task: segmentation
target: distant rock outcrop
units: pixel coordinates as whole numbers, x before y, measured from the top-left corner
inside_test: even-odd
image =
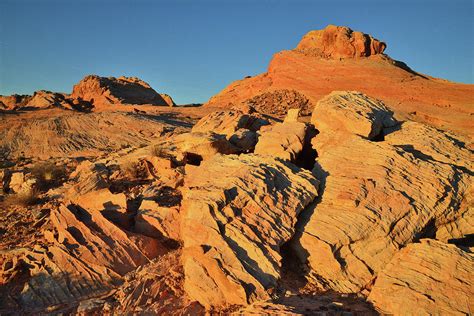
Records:
[[[56,108],[71,109],[86,109],[90,105],[78,102],[72,102],[76,100],[70,99],[66,94],[47,91],[43,90],[38,90],[40,91],[35,91],[33,95],[22,95],[0,96],[0,106],[7,110],[13,110],[25,108],[33,108],[42,109],[56,107]]]
[[[170,95],[158,93],[145,82],[135,77],[102,77],[94,75],[89,75],[84,78],[77,84],[73,87],[73,91],[71,95],[60,93],[41,90],[36,92],[32,95],[22,95],[0,96],[0,109],[7,110],[17,110],[27,108],[50,108],[54,107],[82,111],[89,111],[94,107],[100,107],[114,105],[140,105],[145,104],[163,106],[176,106]]]
[[[385,43],[380,41],[365,33],[354,31],[347,27],[329,25],[323,30],[319,30],[311,31],[305,35],[296,48],[298,50],[304,53],[325,58],[348,58],[367,57],[369,56],[383,53],[386,47]]]
[[[0,107],[7,110],[15,109],[17,107],[22,106],[26,106],[26,105],[31,98],[32,97],[28,95],[24,95],[12,94],[14,95],[6,96],[1,96],[0,94]]]
[[[79,98],[90,102],[96,107],[112,105],[129,104],[137,105],[146,104],[168,106],[173,106],[174,103],[169,95],[161,95],[154,90],[149,84],[135,77],[101,77],[94,75],[89,75],[84,78],[77,84],[73,87],[73,91],[71,97],[76,99]]]

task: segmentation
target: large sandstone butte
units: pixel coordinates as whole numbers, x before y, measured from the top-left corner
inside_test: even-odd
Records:
[[[428,124],[446,130],[458,132],[472,137],[474,109],[474,86],[435,78],[415,72],[403,63],[392,59],[384,53],[386,44],[360,32],[354,32],[348,28],[329,25],[324,30],[308,32],[295,49],[281,52],[274,55],[266,73],[236,81],[208,101],[204,106],[221,107],[225,108],[241,103],[249,103],[256,108],[269,109],[269,104],[256,105],[256,101],[273,102],[273,110],[267,110],[268,113],[278,112],[280,107],[287,108],[287,101],[280,98],[263,97],[282,90],[292,90],[308,99],[312,104],[316,104],[322,97],[336,90],[356,90],[381,100],[397,112],[400,117]]]
[[[122,104],[134,104],[138,105],[142,104],[163,105],[173,106],[174,103],[168,95],[157,93],[150,85],[136,77],[101,77],[94,75],[84,77],[78,84],[73,87],[72,98],[79,98],[90,102],[96,106],[104,106]]]
[[[116,105],[141,105],[174,106],[175,104],[173,100],[169,95],[156,92],[149,84],[138,78],[134,77],[102,77],[95,75],[88,75],[75,85],[71,94],[59,93],[41,90],[36,92],[32,95],[16,95],[4,96],[0,95],[0,110],[19,110],[27,108],[38,108],[36,109],[55,108],[72,109],[82,111],[89,111],[95,107],[101,108]]]

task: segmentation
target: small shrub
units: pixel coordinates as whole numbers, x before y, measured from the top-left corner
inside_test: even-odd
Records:
[[[65,167],[55,165],[54,163],[47,162],[45,163],[39,163],[33,166],[30,171],[32,175],[37,181],[36,186],[40,191],[46,191],[54,187],[59,186],[65,179],[67,174]]]
[[[129,177],[133,179],[141,179],[146,177],[146,172],[143,167],[139,162],[133,161],[127,161],[121,165],[121,169],[125,176]]]
[[[159,145],[155,145],[151,147],[151,155],[153,156],[165,158],[171,158],[172,156],[167,149],[166,149]]]
[[[6,195],[3,204],[9,206],[24,206],[22,207],[30,206],[36,204],[39,200],[39,190],[35,188],[25,191],[23,191],[13,194]]]

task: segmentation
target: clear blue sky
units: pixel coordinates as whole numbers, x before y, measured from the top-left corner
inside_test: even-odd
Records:
[[[0,94],[28,94],[41,89],[70,92],[74,84],[87,74],[96,74],[104,76],[137,76],[150,83],[157,91],[168,93],[179,103],[203,102],[234,80],[264,72],[273,54],[281,50],[293,48],[305,33],[311,30],[324,28],[328,24],[345,25],[372,35],[388,43],[387,53],[394,58],[405,62],[416,71],[459,82],[473,83],[473,0],[417,1],[290,1],[224,1],[186,1],[182,0],[154,1],[18,0],[0,0]]]

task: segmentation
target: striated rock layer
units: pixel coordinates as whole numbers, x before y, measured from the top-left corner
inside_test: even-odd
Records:
[[[323,30],[319,30],[311,31],[305,35],[297,46],[296,49],[306,54],[310,54],[326,58],[349,58],[366,57],[378,54],[382,54],[386,48],[386,44],[378,40],[367,34],[360,32],[355,32],[349,28],[331,25],[329,25]]]
[[[465,203],[466,196],[472,191],[472,153],[459,145],[459,141],[445,133],[417,123],[405,123],[395,126],[390,114],[382,104],[360,93],[348,92],[335,92],[322,100],[315,106],[312,121],[320,132],[313,140],[313,145],[319,154],[313,171],[322,182],[319,201],[312,212],[305,213],[306,219],[298,223],[300,235],[294,246],[303,260],[307,261],[311,270],[308,279],[324,288],[346,293],[357,292],[370,288],[371,283],[401,248],[424,237],[434,237],[438,228],[463,217],[470,207]],[[374,131],[383,129],[383,135],[371,141]]]
[[[318,181],[309,173],[283,161],[254,155],[228,156],[216,155],[196,169],[187,177],[186,188],[183,192],[181,234],[184,244],[182,259],[185,276],[185,290],[190,297],[207,307],[213,306],[242,305],[257,300],[270,298],[267,290],[275,287],[279,275],[281,264],[280,246],[292,237],[297,215],[316,197]]]
[[[369,296],[369,300],[384,313],[403,315],[409,314],[464,315],[470,314],[474,308],[474,304],[471,299],[474,295],[474,279],[471,273],[474,269],[474,255],[470,252],[463,251],[455,246],[423,238],[420,243],[411,244],[398,252],[383,271],[379,275]]]
[[[279,98],[266,97],[282,90],[290,90],[303,96],[312,104],[316,104],[321,98],[335,90],[356,90],[381,100],[400,116],[446,130],[454,131],[462,135],[471,135],[474,128],[472,121],[474,111],[472,96],[474,92],[474,85],[455,83],[416,73],[401,62],[395,61],[383,54],[385,45],[368,35],[342,27],[328,26],[325,30],[309,32],[294,50],[283,51],[274,55],[266,73],[234,82],[208,101],[204,106],[228,108],[241,103],[248,103],[257,108],[263,109],[265,113],[275,114],[287,110],[288,106]]]

